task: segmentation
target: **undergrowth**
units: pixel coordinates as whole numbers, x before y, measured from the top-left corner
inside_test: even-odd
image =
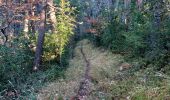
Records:
[[[32,62],[34,58],[34,54],[30,49],[28,45],[29,45],[30,41],[25,39],[24,37],[20,37],[19,39],[14,39],[10,44],[11,46],[9,47],[4,45],[0,45],[0,64],[1,62],[0,69],[0,99],[3,100],[19,99],[19,100],[23,99],[27,99],[36,100],[36,95],[39,91],[40,88],[46,84],[47,84],[47,82],[53,81],[57,79],[63,77],[64,79],[64,74],[66,69],[68,65],[69,53],[68,47],[65,48],[65,51],[62,56],[62,65],[64,66],[60,66],[60,65],[57,61],[53,60],[54,61],[48,60],[50,61],[43,62],[43,66],[41,66],[41,71],[35,72],[32,71]]]

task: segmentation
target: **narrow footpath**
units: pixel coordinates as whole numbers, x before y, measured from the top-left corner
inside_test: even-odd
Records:
[[[112,85],[116,84],[115,80],[114,82],[114,77],[116,73],[117,75],[117,70],[119,70],[119,68],[118,64],[123,61],[122,56],[113,54],[110,52],[101,48],[98,48],[93,45],[89,40],[85,39],[77,43],[75,48],[74,51],[74,55],[73,59],[70,59],[68,68],[65,73],[65,77],[57,80],[48,84],[48,85],[41,89],[39,93],[37,95],[38,100],[110,100],[112,99],[108,99],[112,97],[111,90]]]
[[[89,85],[91,81],[90,80],[89,72],[90,70],[90,62],[87,58],[86,55],[83,50],[83,46],[81,45],[80,51],[85,62],[85,73],[83,79],[80,83],[80,85],[76,98],[78,100],[87,100],[87,98],[90,93],[90,92],[89,89],[90,91],[90,86]]]

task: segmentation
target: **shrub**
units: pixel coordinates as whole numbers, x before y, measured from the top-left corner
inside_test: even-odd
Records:
[[[32,60],[33,59],[31,54],[30,53],[26,48],[24,42],[22,43],[16,43],[16,40],[12,42],[12,47],[8,47],[3,45],[0,45],[0,64],[1,62],[0,69],[0,77],[1,75],[0,82],[0,91],[1,91],[9,86],[8,85],[12,86],[13,87],[21,81],[24,81],[25,77],[26,77],[28,72],[31,70]]]

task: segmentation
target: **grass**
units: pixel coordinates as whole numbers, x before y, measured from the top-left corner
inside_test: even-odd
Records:
[[[108,51],[107,50],[103,50],[100,48],[95,47],[93,44],[91,44],[89,40],[85,39],[79,42],[78,42],[74,50],[74,58],[69,61],[69,66],[65,73],[65,78],[61,79],[58,80],[49,84],[48,86],[41,89],[42,91],[38,94],[39,99],[43,100],[47,100],[52,94],[54,97],[55,98],[62,97],[65,99],[69,99],[76,95],[79,88],[79,86],[85,71],[85,64],[84,60],[80,51],[80,47],[83,46],[83,50],[85,53],[87,58],[90,62],[90,67],[91,67],[90,71],[90,75],[93,81],[90,86],[91,86],[91,94],[89,95],[89,99],[93,99],[97,97],[98,98],[102,98],[109,94],[108,88],[111,88],[110,82],[112,81],[111,79],[114,75],[117,69],[118,69],[117,65],[123,60],[121,56],[119,55],[114,55]],[[102,97],[101,95],[102,93]]]
[[[49,83],[48,85],[41,89],[38,95],[38,100],[45,100],[56,99],[54,100],[70,99],[77,94],[78,89],[83,76],[85,71],[85,62],[82,58],[82,54],[80,52],[80,47],[82,46],[85,54],[87,58],[90,62],[90,73],[89,73],[91,78],[90,91],[91,91],[88,97],[88,100],[111,100],[115,99],[120,100],[169,100],[170,98],[170,78],[163,74],[159,75],[159,72],[155,72],[154,68],[151,67],[149,68],[139,70],[135,70],[136,67],[138,63],[134,62],[132,62],[133,66],[132,68],[122,71],[118,70],[120,69],[120,64],[124,61],[124,57],[118,54],[114,54],[107,50],[103,49],[99,47],[95,47],[89,40],[85,39],[77,43],[75,48],[74,51],[74,58],[69,60],[69,66],[65,73],[65,77]]]
[[[112,90],[111,90],[114,97],[119,96],[119,97],[123,97],[125,99],[122,100],[126,100],[127,96],[129,99],[130,100],[169,100],[170,87],[170,80],[166,78],[161,77],[163,76],[158,76],[152,68],[147,68],[149,69],[141,69],[141,70],[137,72],[133,72],[129,73],[129,71],[125,72],[123,72],[124,74],[127,73],[126,76],[127,77],[122,79],[124,80],[117,80],[117,84],[115,84],[112,86]]]

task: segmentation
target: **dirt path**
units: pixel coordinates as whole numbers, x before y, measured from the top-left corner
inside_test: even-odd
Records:
[[[69,66],[66,72],[65,73],[65,78],[63,79],[59,79],[54,82],[50,83],[45,87],[41,90],[37,96],[38,100],[58,100],[59,98],[63,98],[60,100],[76,100],[75,97],[77,97],[77,100],[111,100],[109,99],[103,99],[109,97],[111,92],[111,85],[115,83],[113,79],[114,75],[117,73],[118,67],[117,65],[122,61],[122,57],[119,55],[115,55],[108,51],[100,48],[95,47],[90,41],[85,39],[77,43],[76,47],[74,51],[74,58],[69,60]]]
[[[90,68],[90,62],[87,58],[85,52],[83,50],[83,46],[81,46],[80,51],[82,55],[85,62],[85,73],[83,79],[80,83],[80,85],[77,95],[75,99],[80,100],[87,100],[87,98],[90,93],[89,89],[90,91],[89,83],[90,85],[90,78],[89,74]]]
[[[85,77],[84,75],[85,79],[89,79],[89,75],[90,67],[90,62],[87,58],[86,55],[83,50],[83,46],[81,46],[80,51],[86,64],[85,66],[86,68],[85,73]]]

